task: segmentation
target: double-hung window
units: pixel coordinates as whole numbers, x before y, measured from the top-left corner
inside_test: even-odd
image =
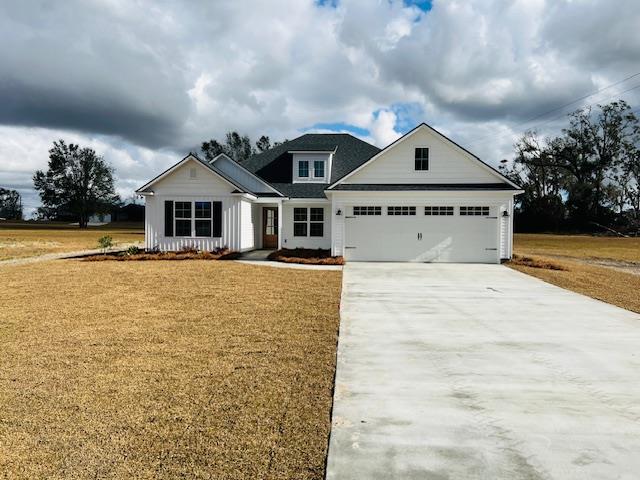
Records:
[[[191,227],[192,221],[192,202],[185,202],[175,201],[175,236],[179,236],[188,237],[192,235]]]
[[[324,178],[325,174],[325,162],[322,160],[315,160],[314,163],[314,177],[317,178]]]
[[[308,232],[308,213],[307,208],[294,208],[294,237],[306,237]]]
[[[308,236],[315,237],[320,237],[324,236],[324,208],[304,208],[294,208],[294,230],[293,232],[295,237],[304,237]]]
[[[210,237],[214,234],[212,201],[176,201],[174,204],[174,217],[175,227],[174,229],[176,237]],[[220,202],[214,202],[220,211]],[[215,231],[216,236],[220,236],[221,232]],[[219,225],[217,225],[215,230],[220,230]]]
[[[212,234],[212,213],[211,202],[201,202],[195,201],[195,237],[210,237]]]
[[[298,163],[298,177],[304,178],[308,178],[309,176],[309,161],[307,160],[300,160]]]
[[[429,148],[423,147],[415,148],[415,171],[425,171],[429,170]]]

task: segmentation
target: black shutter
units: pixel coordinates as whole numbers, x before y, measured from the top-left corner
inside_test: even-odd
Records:
[[[173,207],[174,201],[164,201],[165,211],[165,222],[164,237],[173,237],[173,227],[174,211]]]
[[[222,202],[212,202],[212,237],[222,237]]]

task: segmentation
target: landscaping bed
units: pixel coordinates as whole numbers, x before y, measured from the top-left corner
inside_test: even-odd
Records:
[[[134,247],[122,252],[107,252],[102,254],[86,256],[82,259],[85,261],[127,261],[176,260],[234,260],[239,258],[240,254],[225,248],[219,249],[212,251],[200,251],[193,249],[186,249],[179,252],[145,252]]]
[[[343,256],[331,256],[330,250],[326,249],[305,249],[301,248],[289,249],[284,248],[273,252],[267,257],[269,260],[287,263],[291,263],[315,265],[344,265],[345,262]]]

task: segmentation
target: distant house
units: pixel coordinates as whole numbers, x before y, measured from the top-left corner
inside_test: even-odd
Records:
[[[513,197],[521,192],[518,186],[475,156],[426,124],[421,124],[382,150],[348,134],[306,134],[251,157],[241,164],[222,154],[208,162],[191,153],[135,192],[144,196],[146,205],[145,242],[147,249],[178,250],[187,246],[205,250],[226,246],[236,251],[298,247],[330,249],[333,255],[342,255],[349,261],[477,262],[496,263],[512,256],[513,216]]]

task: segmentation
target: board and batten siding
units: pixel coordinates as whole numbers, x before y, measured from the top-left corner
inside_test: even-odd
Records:
[[[505,225],[499,217],[496,229],[497,247],[502,258],[511,258],[511,244],[513,198],[511,192],[411,192],[335,192],[331,194],[332,203],[330,209],[333,213],[331,217],[333,240],[331,245],[332,255],[344,256],[345,224],[345,216],[351,216],[353,206],[382,206],[383,215],[386,215],[386,206],[417,206],[417,216],[412,218],[420,218],[423,214],[425,206],[454,206],[454,216],[459,216],[459,206],[490,206],[492,216],[499,216],[505,210],[510,212],[509,220]],[[509,233],[505,234],[503,228],[507,227]],[[341,215],[334,214],[339,210],[341,211]],[[377,241],[372,237],[371,242]]]
[[[495,183],[501,181],[476,159],[437,134],[426,128],[419,128],[410,136],[404,139],[384,152],[370,163],[343,181],[344,184],[409,184],[432,183]],[[429,147],[429,169],[425,171],[415,171],[415,149],[419,147]]]
[[[240,251],[247,251],[256,248],[255,225],[254,226],[255,218],[252,211],[258,208],[245,199],[240,199],[240,228],[241,240]]]
[[[145,196],[145,248],[149,250],[158,249],[162,251],[178,251],[186,247],[209,251],[218,248],[227,247],[233,250],[240,250],[242,246],[240,231],[242,209],[240,197],[230,195],[235,188],[195,160],[190,160],[153,185],[153,195]],[[164,237],[164,200],[179,201],[201,201],[222,202],[222,237]]]

